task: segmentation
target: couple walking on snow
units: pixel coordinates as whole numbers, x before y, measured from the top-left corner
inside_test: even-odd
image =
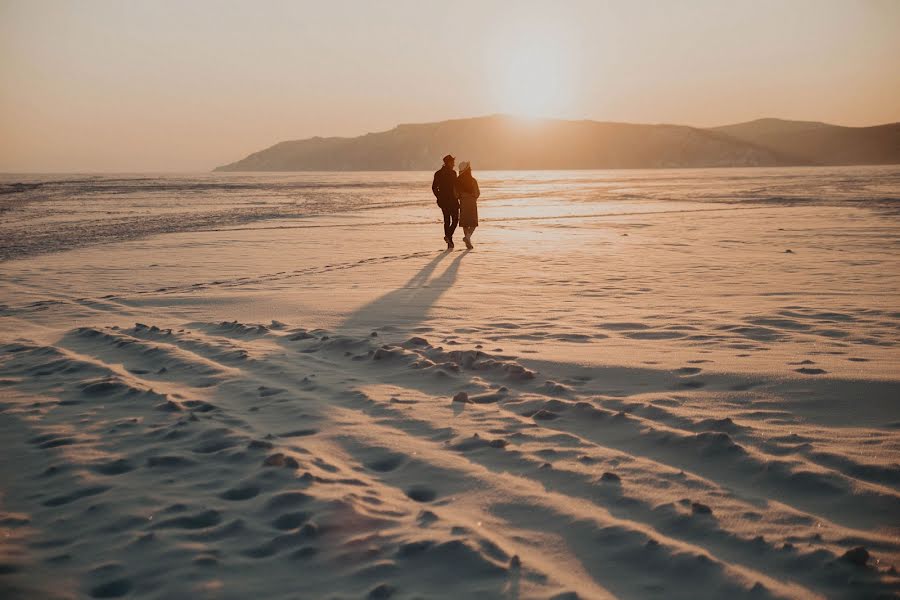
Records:
[[[477,202],[480,192],[477,180],[472,176],[470,163],[465,161],[461,162],[458,176],[454,168],[456,158],[449,154],[443,158],[443,167],[435,172],[432,187],[438,205],[443,213],[445,239],[448,251],[454,249],[453,235],[458,225],[462,227],[464,232],[463,240],[469,250],[473,248],[471,237],[478,224]]]

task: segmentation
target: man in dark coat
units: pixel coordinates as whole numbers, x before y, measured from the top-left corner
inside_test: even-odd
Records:
[[[459,221],[459,213],[460,207],[456,189],[456,183],[457,175],[454,169],[456,158],[448,154],[443,159],[443,167],[435,172],[432,187],[438,205],[443,212],[445,240],[448,250],[455,248],[452,237]]]

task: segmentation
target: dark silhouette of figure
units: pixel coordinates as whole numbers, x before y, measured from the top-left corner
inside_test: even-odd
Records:
[[[464,161],[460,164],[459,173],[457,179],[457,196],[459,200],[460,210],[459,224],[465,233],[463,239],[468,249],[473,249],[471,237],[478,225],[478,218],[477,201],[480,195],[480,190],[476,179],[472,175],[470,162]]]
[[[432,187],[438,205],[443,213],[445,240],[449,251],[455,247],[452,238],[459,221],[459,202],[456,187],[457,174],[454,170],[455,158],[448,154],[443,159],[443,167],[435,172]]]

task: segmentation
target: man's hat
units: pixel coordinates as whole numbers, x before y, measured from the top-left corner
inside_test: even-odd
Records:
[[[443,162],[445,162],[445,163],[451,160],[455,160],[455,156],[454,158],[453,156],[449,154],[443,157]]]

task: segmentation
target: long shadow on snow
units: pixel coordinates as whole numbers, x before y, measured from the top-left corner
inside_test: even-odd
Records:
[[[381,296],[361,307],[347,316],[337,329],[342,330],[351,330],[382,326],[386,324],[395,325],[399,323],[412,327],[424,321],[432,307],[455,282],[463,258],[468,251],[460,252],[439,276],[430,278],[441,262],[448,256],[449,252],[444,251],[427,263],[420,271],[415,274],[402,286]]]

